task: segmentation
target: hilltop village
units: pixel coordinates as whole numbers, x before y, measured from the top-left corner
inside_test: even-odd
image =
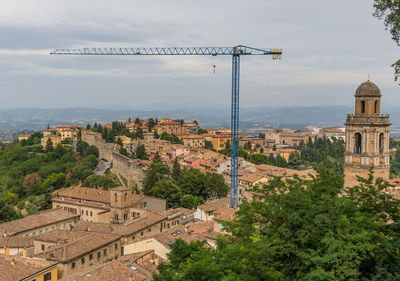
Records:
[[[67,152],[76,153],[75,157],[95,158],[95,164],[85,177],[80,177],[79,167],[74,167],[63,179],[63,187],[48,189],[57,185],[57,180],[47,186],[37,184],[39,175],[30,174],[25,176],[24,185],[43,193],[51,194],[49,208],[33,214],[28,213],[25,202],[20,209],[24,217],[0,224],[0,250],[1,280],[151,280],[160,263],[167,262],[172,243],[180,239],[187,242],[204,241],[204,247],[211,248],[216,246],[218,235],[231,235],[225,230],[224,223],[233,219],[236,211],[229,205],[230,161],[230,148],[231,132],[229,128],[200,128],[197,121],[172,120],[168,118],[142,120],[117,121],[106,125],[90,124],[85,128],[78,126],[61,126],[50,128],[38,133],[21,135],[15,144],[22,147],[37,143],[42,154]],[[346,128],[319,128],[311,127],[306,130],[275,129],[255,136],[239,136],[239,203],[253,201],[254,192],[251,187],[267,183],[278,176],[284,181],[296,178],[308,180],[317,175],[314,162],[326,162],[337,154],[337,170],[345,174],[345,187],[357,184],[356,175],[368,176],[370,165],[374,163],[373,173],[394,185],[384,191],[398,198],[398,179],[389,179],[390,157],[389,137],[390,129],[389,116],[380,114],[380,90],[368,80],[359,86],[356,92],[355,115],[347,115]],[[331,151],[331,155],[323,155],[323,146]],[[320,149],[318,155],[313,153],[315,145]]]

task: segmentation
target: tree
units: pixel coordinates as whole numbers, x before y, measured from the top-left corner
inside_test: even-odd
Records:
[[[155,139],[159,139],[160,137],[160,136],[156,130],[154,130],[154,137]]]
[[[76,150],[84,157],[86,157],[87,153],[87,149],[89,148],[89,144],[86,142],[82,141],[78,141]]]
[[[83,185],[86,187],[97,187],[95,188],[101,187],[105,189],[108,189],[116,186],[116,184],[111,178],[98,175],[90,175],[84,180]]]
[[[226,197],[229,191],[229,188],[227,184],[226,184],[223,176],[219,174],[213,173],[207,173],[205,176],[206,199],[214,199],[224,197]]]
[[[148,160],[149,158],[147,154],[146,155],[146,151],[145,148],[143,144],[138,144],[135,149],[135,156],[137,159]]]
[[[392,36],[392,39],[396,42],[399,47],[400,45],[400,2],[397,0],[374,0],[374,5],[375,11],[373,15],[379,19],[383,19],[384,17],[384,22],[386,29],[389,29]],[[391,65],[393,66],[395,71],[395,81],[399,80],[400,74],[400,59]]]
[[[140,125],[141,123],[139,118],[137,117],[135,120],[135,124],[136,124]]]
[[[247,150],[251,150],[251,143],[250,142],[246,142],[243,147],[243,149]]]
[[[198,197],[194,196],[190,194],[186,194],[188,195],[184,195],[182,199],[181,206],[184,208],[191,209],[195,209],[202,201],[202,199]]]
[[[206,193],[205,176],[201,171],[197,169],[189,168],[189,169],[185,171],[185,172],[181,178],[180,182],[180,186],[184,195],[189,194],[196,196],[206,197]]]
[[[149,190],[147,194],[154,197],[165,199],[167,200],[167,207],[170,208],[176,208],[180,206],[182,198],[182,194],[181,190],[178,185],[176,185],[174,181],[170,179],[162,179],[158,181],[157,181],[153,187]]]
[[[213,149],[213,146],[211,141],[205,140],[205,148],[211,150]]]
[[[399,280],[400,274],[398,267],[400,263],[398,243],[399,203],[389,198],[376,201],[372,200],[382,187],[370,181],[353,190],[350,196],[343,196],[343,177],[332,170],[321,166],[317,176],[310,180],[303,180],[297,177],[292,180],[282,181],[279,177],[269,181],[266,185],[254,187],[254,199],[250,202],[244,202],[231,222],[224,222],[224,227],[232,235],[218,238],[216,249],[207,249],[199,242],[189,244],[181,241],[171,244],[170,263],[159,265],[159,274],[154,276],[154,280],[214,280],[218,281],[229,280],[337,280]],[[380,219],[381,214],[388,211],[394,223],[387,225],[387,219]],[[396,208],[386,208],[387,202],[392,202]],[[203,271],[210,266],[209,270],[213,276]]]
[[[99,157],[99,151],[97,147],[93,145],[91,145],[87,148],[86,153],[86,155],[95,155],[93,156]]]
[[[178,182],[181,176],[181,171],[180,166],[178,162],[177,158],[175,158],[173,163],[172,172],[172,179],[176,182]]]
[[[161,162],[153,162],[149,167],[147,171],[146,172],[146,176],[144,180],[143,181],[143,192],[148,195],[151,189],[158,181],[168,178],[170,171],[169,167]]]
[[[52,151],[53,151],[53,143],[51,139],[52,138],[48,138],[46,141],[45,150],[49,152]]]
[[[31,194],[33,186],[41,180],[39,173],[35,172],[35,173],[28,174],[26,175],[22,184],[24,186],[26,194]]]

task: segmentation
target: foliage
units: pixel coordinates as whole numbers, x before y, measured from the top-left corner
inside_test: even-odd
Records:
[[[173,163],[172,172],[172,179],[176,182],[178,182],[181,176],[181,169],[179,164],[177,158],[175,158]]]
[[[205,140],[205,148],[210,150],[214,150],[213,145],[211,141]]]
[[[152,195],[150,191],[151,191],[152,187],[159,181],[165,179],[167,179],[170,173],[170,171],[169,167],[161,162],[156,161],[158,162],[153,162],[149,167],[146,173],[146,176],[143,182],[143,189],[144,194],[148,195]]]
[[[183,144],[183,141],[180,139],[174,134],[169,134],[165,132],[163,132],[160,137],[160,139],[169,141],[174,144]]]
[[[233,221],[224,223],[225,228],[232,236],[218,237],[216,249],[203,248],[202,242],[193,242],[189,244],[179,240],[170,246],[172,250],[169,254],[169,264],[159,264],[159,274],[154,274],[154,281],[199,280],[312,280],[328,281],[341,280],[400,280],[400,272],[398,268],[400,263],[399,238],[399,202],[386,194],[378,196],[386,184],[380,180],[372,181],[371,177],[362,181],[359,186],[349,190],[349,196],[343,196],[343,177],[331,169],[322,166],[318,171],[319,175],[310,180],[295,179],[284,181],[277,177],[266,185],[254,188],[255,198],[252,202],[243,202]],[[389,217],[393,220],[393,224],[386,224]]]
[[[44,209],[51,208],[51,192],[57,189],[85,180],[87,176],[91,175],[97,164],[97,160],[95,155],[90,155],[85,158],[74,152],[71,147],[65,147],[58,145],[53,151],[46,151],[38,150],[37,142],[33,139],[40,137],[38,134],[32,134],[33,140],[22,144],[17,142],[7,146],[0,150],[0,188],[2,192],[0,195],[0,202],[6,202],[6,204],[0,208],[0,220],[6,220],[18,217],[20,214],[11,205],[15,205],[26,209],[29,215]]]
[[[375,9],[374,16],[380,19],[384,18],[384,22],[386,29],[389,29],[392,36],[392,39],[396,42],[399,47],[400,45],[400,1],[396,0],[374,0],[374,7]],[[391,65],[393,66],[395,71],[395,82],[400,78],[400,59]]]
[[[306,144],[302,143],[298,146],[294,148],[300,150],[301,160],[295,165],[299,165],[303,164],[307,165],[311,165],[315,167],[320,163],[329,163],[334,166],[334,170],[339,173],[343,173],[344,154],[345,150],[344,141],[341,139],[332,138],[332,141],[326,138],[316,138],[314,143],[310,138]]]
[[[162,198],[167,200],[167,207],[170,208],[175,208],[181,206],[182,194],[181,190],[178,185],[176,185],[174,181],[170,179],[163,179],[158,181],[157,181],[155,185],[149,190],[149,194],[150,194],[155,197]]]
[[[101,187],[107,190],[108,189],[117,186],[117,185],[111,178],[103,176],[97,175],[90,175],[84,180],[83,185],[86,187],[94,187],[96,188]]]
[[[135,149],[135,153],[134,154],[136,159],[148,160],[149,158],[147,154],[146,155],[146,151],[145,148],[143,144],[138,144]]]

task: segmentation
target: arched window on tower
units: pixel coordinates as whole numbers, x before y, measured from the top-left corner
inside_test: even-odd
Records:
[[[361,101],[361,113],[365,113],[365,101]]]
[[[118,194],[114,193],[114,199],[116,203],[117,201],[117,195]]]
[[[379,138],[379,154],[382,154],[383,153],[384,143],[384,134],[382,133],[380,133]]]
[[[360,154],[362,150],[362,138],[361,133],[357,132],[356,134],[355,132],[354,139],[354,153],[356,154]]]
[[[375,101],[375,105],[374,110],[375,108],[375,113],[377,113],[378,105],[378,101]]]

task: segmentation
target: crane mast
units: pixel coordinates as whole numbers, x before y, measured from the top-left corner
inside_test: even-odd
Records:
[[[237,208],[239,203],[238,177],[238,160],[239,138],[239,99],[240,65],[240,56],[247,55],[271,55],[273,59],[281,59],[282,53],[282,49],[262,49],[250,47],[242,45],[231,47],[180,47],[158,48],[94,48],[72,49],[56,49],[50,54],[61,55],[111,55],[154,56],[177,55],[181,56],[194,55],[204,55],[208,56],[227,55],[232,56],[232,88],[231,111],[231,152],[230,187],[230,208]]]

